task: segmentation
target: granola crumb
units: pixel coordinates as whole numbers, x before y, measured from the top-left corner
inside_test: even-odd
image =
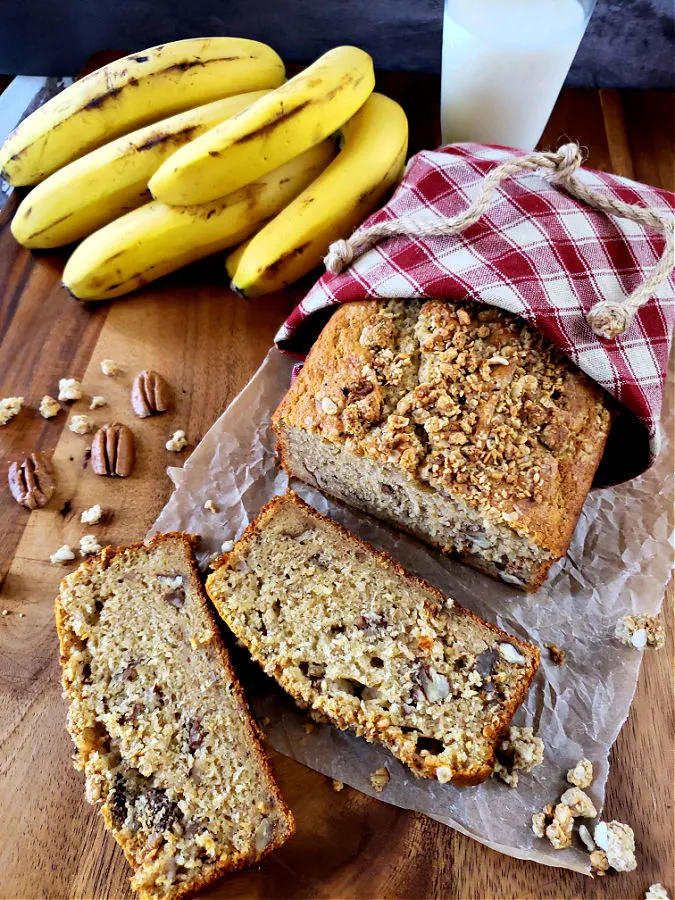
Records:
[[[93,555],[99,552],[102,548],[93,534],[86,534],[80,540],[80,552],[82,556],[86,556]]]
[[[569,807],[563,803],[558,803],[555,807],[552,822],[545,828],[545,834],[554,848],[555,849],[564,849],[571,846],[572,842],[572,832],[574,820],[572,813]]]
[[[532,830],[537,838],[544,838],[547,825],[552,821],[553,815],[553,804],[547,804],[541,812],[538,812],[532,815]]]
[[[305,722],[303,726],[305,733],[309,734],[313,732],[315,728],[315,724],[310,722]]]
[[[669,900],[666,888],[660,883],[656,883],[651,885],[650,885],[645,895],[645,900]]]
[[[83,414],[75,415],[71,418],[68,427],[70,431],[76,434],[82,435],[91,433],[94,428],[94,423],[90,416]]]
[[[72,378],[61,378],[59,381],[58,401],[74,401],[82,399],[83,393],[82,386],[79,380]]]
[[[94,395],[91,400],[89,408],[91,410],[104,407],[107,405],[107,401],[105,397],[100,395]]]
[[[96,504],[81,513],[80,520],[81,523],[91,525],[100,523],[103,515],[101,504]]]
[[[1,613],[2,616],[5,617],[9,615],[9,610],[7,609],[3,609]]]
[[[19,612],[18,615],[19,618],[23,618],[25,617],[25,613],[21,612]]]
[[[58,402],[54,398],[49,395],[44,395],[40,401],[39,410],[40,415],[45,419],[49,419],[55,416],[60,412],[62,408]]]
[[[0,425],[5,425],[18,414],[22,407],[24,402],[24,397],[7,397],[0,400]]]
[[[119,368],[117,364],[111,359],[103,359],[100,364],[101,372],[106,376],[113,377],[119,373]]]
[[[341,792],[344,788],[344,783],[338,780],[334,779],[332,781],[332,787],[335,792]]]
[[[593,769],[592,764],[588,759],[584,758],[577,762],[573,768],[569,769],[566,776],[569,783],[579,788],[586,788],[590,786],[593,780]]]
[[[167,442],[165,446],[167,450],[174,452],[181,452],[188,444],[184,430],[177,430]]]
[[[604,850],[596,850],[590,853],[590,863],[593,874],[601,877],[605,875],[609,867],[608,859]]]
[[[49,556],[51,564],[58,564],[63,565],[75,559],[75,553],[69,545],[65,544]]]
[[[615,636],[624,644],[640,650],[648,646],[657,649],[663,648],[665,644],[665,633],[663,624],[658,616],[640,615],[627,615],[618,621],[615,630]]]
[[[388,770],[384,766],[370,774],[370,782],[375,791],[381,792],[391,779]]]
[[[562,666],[564,664],[566,656],[566,651],[558,647],[555,643],[549,642],[544,645],[546,649],[548,649],[550,658],[553,663],[558,666]]]
[[[261,719],[261,720],[260,724],[264,727],[268,727],[271,723],[271,719],[266,716]]]
[[[441,784],[449,783],[452,779],[452,775],[453,773],[451,768],[447,766],[441,766],[436,769],[436,777],[437,781]]]
[[[218,508],[212,499],[208,499],[204,504],[204,509],[214,513],[216,513],[219,511]]]
[[[582,790],[578,787],[573,787],[566,790],[562,795],[559,802],[567,806],[574,817],[593,818],[597,815],[597,811],[590,797]]]
[[[607,823],[600,821],[594,828],[594,839],[599,848],[606,853],[609,866],[618,872],[633,871],[637,866],[635,855],[635,844],[633,830],[627,825],[614,820]]]
[[[497,761],[494,768],[493,773],[506,783],[513,787],[518,785],[517,769],[527,773],[531,772],[533,768],[541,764],[543,760],[544,750],[544,743],[539,737],[535,737],[531,727],[510,726],[508,738],[502,741],[497,751]]]

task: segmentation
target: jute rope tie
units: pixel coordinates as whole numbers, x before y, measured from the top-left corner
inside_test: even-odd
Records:
[[[628,219],[661,232],[665,237],[665,248],[659,260],[647,278],[624,301],[600,301],[588,312],[587,322],[596,335],[610,339],[627,332],[638,309],[644,305],[667,278],[675,265],[675,218],[653,208],[628,204],[613,196],[596,191],[579,180],[574,173],[583,161],[581,148],[576,143],[566,143],[555,152],[537,152],[505,162],[490,171],[483,180],[479,194],[464,212],[450,219],[435,220],[423,215],[414,215],[377,223],[353,234],[346,240],[332,242],[324,261],[328,273],[338,274],[354,260],[385,238],[400,236],[426,237],[455,235],[477,222],[490,206],[495,188],[503,180],[529,170],[540,170],[545,179],[560,186],[570,194],[591,207],[619,217]]]

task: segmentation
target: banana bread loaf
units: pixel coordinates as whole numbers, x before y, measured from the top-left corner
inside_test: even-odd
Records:
[[[293,696],[298,704],[311,709],[340,728],[381,743],[419,775],[460,784],[476,784],[486,779],[492,771],[496,746],[527,691],[539,661],[538,648],[510,636],[442,596],[434,587],[404,571],[400,566],[289,493],[268,503],[231,552],[214,561],[215,570],[207,579],[207,591],[227,625],[249,649],[254,659]]]
[[[358,508],[391,523],[488,574],[530,591],[541,586],[552,563],[566,554],[581,508],[601,458],[611,422],[604,393],[543,337],[522,320],[497,309],[468,302],[388,300],[345,303],[333,314],[273,419],[281,462],[288,473]]]
[[[135,873],[131,884],[143,897],[178,898],[210,882],[226,872],[254,862],[283,843],[294,831],[293,817],[277,789],[240,687],[208,608],[188,536],[180,534],[159,535],[147,543],[101,552],[64,579],[55,605],[65,694],[70,701],[68,728],[76,747],[75,765],[86,772],[87,800],[100,803],[106,825],[121,846]]]

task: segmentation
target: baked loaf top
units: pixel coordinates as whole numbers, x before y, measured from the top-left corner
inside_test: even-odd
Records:
[[[478,509],[489,521],[505,523],[557,557],[564,555],[602,453],[611,422],[605,393],[523,320],[498,309],[469,302],[388,300],[344,303],[333,315],[315,343],[301,371],[272,420],[279,436],[284,427],[303,429],[355,453],[398,468],[432,488],[458,498]]]
[[[493,771],[495,746],[524,698],[539,661],[538,648],[509,635],[446,598],[431,585],[409,574],[385,554],[381,554],[289,492],[267,504],[230,553],[214,561],[215,570],[207,579],[207,590],[222,618],[255,658],[300,704],[371,741],[380,741],[419,775],[462,784],[477,784]]]
[[[242,692],[208,608],[187,534],[164,534],[146,543],[113,550],[107,548],[65,578],[55,606],[65,695],[70,701],[68,728],[76,747],[75,765],[86,772],[87,800],[100,803],[105,822],[122,848],[135,873],[131,885],[145,897],[177,898],[210,882],[223,873],[254,862],[284,842],[294,831],[293,819],[275,783]]]

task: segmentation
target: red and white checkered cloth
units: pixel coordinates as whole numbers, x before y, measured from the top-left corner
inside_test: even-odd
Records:
[[[327,307],[355,300],[389,298],[429,298],[468,299],[503,308],[526,319],[633,414],[619,416],[614,430],[622,439],[610,441],[606,455],[615,458],[603,481],[616,483],[640,473],[651,465],[658,451],[658,424],[675,314],[672,277],[662,284],[653,298],[638,311],[627,333],[610,341],[596,336],[585,319],[589,309],[600,300],[622,300],[645,278],[664,250],[664,237],[650,228],[591,209],[533,171],[501,182],[485,215],[459,235],[421,238],[391,237],[364,254],[340,275],[324,274],[290,315],[274,339],[281,350],[303,357],[328,317]],[[464,212],[480,190],[482,177],[499,164],[522,154],[510,149],[467,143],[419,153],[411,159],[402,182],[389,203],[363,224],[418,214],[446,220]],[[610,192],[627,203],[654,207],[671,215],[675,209],[674,194],[605,173],[579,168],[577,178],[597,190]]]

